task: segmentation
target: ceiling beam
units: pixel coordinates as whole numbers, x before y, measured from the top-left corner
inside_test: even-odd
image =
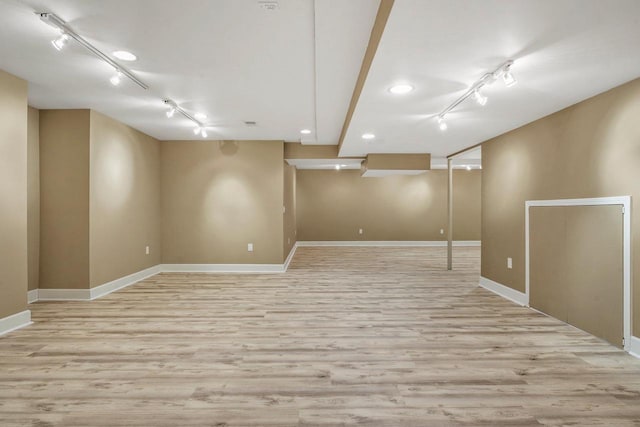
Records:
[[[341,150],[345,136],[350,124],[354,111],[356,107],[376,52],[394,3],[394,0],[381,0],[365,54],[352,96],[339,139],[338,149]]]

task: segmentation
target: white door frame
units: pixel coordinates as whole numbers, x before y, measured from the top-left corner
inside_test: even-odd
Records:
[[[535,206],[586,206],[609,205],[621,205],[623,208],[623,325],[624,349],[628,351],[631,343],[631,337],[632,333],[631,328],[632,309],[631,298],[631,196],[621,196],[617,197],[607,197],[575,199],[537,200],[525,201],[525,283],[526,305],[529,306],[530,294],[530,249],[529,208]]]

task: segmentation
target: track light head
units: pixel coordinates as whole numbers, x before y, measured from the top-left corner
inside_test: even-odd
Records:
[[[473,94],[474,98],[478,104],[482,106],[486,105],[487,101],[488,98],[480,93],[479,89],[476,89]]]
[[[70,36],[66,33],[63,32],[60,36],[51,42],[55,49],[59,51],[63,49],[70,39]]]
[[[172,118],[174,115],[176,111],[176,108],[172,106],[171,106],[169,110],[166,112],[166,116],[169,118]]]
[[[117,86],[121,83],[123,75],[119,70],[116,70],[116,74],[110,78],[110,82],[113,86]]]
[[[198,135],[201,131],[201,127],[198,125],[197,124],[193,131],[195,135]]]
[[[205,128],[202,128],[201,132],[201,136],[204,138],[207,138],[208,136],[208,134]]]
[[[508,67],[503,74],[502,77],[505,84],[508,87],[514,86],[517,82],[517,81],[509,69]]]
[[[448,127],[447,124],[442,116],[438,116],[437,120],[439,125],[439,129],[442,131],[446,131]]]
[[[507,87],[511,87],[517,83],[517,81],[511,72],[511,68],[513,64],[513,60],[511,60],[506,63],[503,65],[501,75],[504,82]]]

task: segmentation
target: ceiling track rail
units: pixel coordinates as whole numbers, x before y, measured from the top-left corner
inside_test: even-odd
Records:
[[[138,78],[128,69],[112,59],[107,55],[78,34],[63,20],[53,13],[45,12],[37,12],[41,20],[50,25],[60,30],[62,34],[65,34],[72,38],[82,46],[94,55],[114,68],[115,71],[121,73],[143,89],[146,90],[150,87]]]

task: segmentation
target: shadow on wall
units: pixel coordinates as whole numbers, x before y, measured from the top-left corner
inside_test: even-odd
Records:
[[[237,141],[226,140],[224,141],[220,141],[219,143],[219,147],[222,154],[226,156],[231,156],[235,155],[238,151],[239,147],[239,145]]]

